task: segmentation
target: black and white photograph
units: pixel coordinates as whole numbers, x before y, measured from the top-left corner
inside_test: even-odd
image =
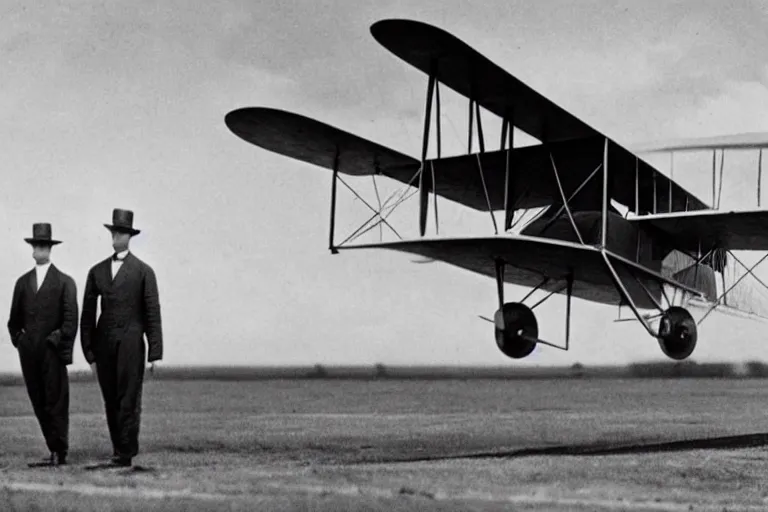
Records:
[[[768,3],[762,0],[442,0],[163,0],[0,1],[0,132],[2,148],[0,302],[7,328],[0,342],[0,510],[69,512],[246,511],[761,511],[768,507],[768,221]]]

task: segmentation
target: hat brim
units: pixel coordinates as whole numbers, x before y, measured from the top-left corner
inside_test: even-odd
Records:
[[[53,246],[62,243],[61,241],[49,239],[26,238],[25,237],[24,241],[32,245],[48,245]]]
[[[112,224],[103,224],[108,230],[127,233],[133,236],[138,235],[141,231],[137,229],[111,225]]]

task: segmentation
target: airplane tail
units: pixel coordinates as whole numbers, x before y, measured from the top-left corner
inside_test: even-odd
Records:
[[[740,261],[726,257],[725,251],[715,252],[697,264],[693,258],[677,251],[672,251],[663,261],[662,274],[703,292],[707,304],[690,304],[702,307],[717,303],[717,310],[723,309],[768,319],[768,288],[756,275],[750,274]]]

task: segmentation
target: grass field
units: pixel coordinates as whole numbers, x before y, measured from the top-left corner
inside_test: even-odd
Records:
[[[348,380],[328,379],[231,381],[150,379],[145,383],[140,455],[133,470],[85,471],[84,465],[105,459],[111,451],[98,388],[92,380],[71,384],[71,465],[54,470],[28,469],[25,463],[45,455],[45,448],[23,386],[0,386],[0,510],[385,510],[633,510],[768,510],[768,486],[763,482],[768,466],[768,381],[756,379],[603,379],[473,380]]]

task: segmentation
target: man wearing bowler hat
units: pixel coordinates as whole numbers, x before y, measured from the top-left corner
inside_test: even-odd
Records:
[[[130,467],[139,449],[138,441],[145,359],[151,363],[162,359],[163,349],[161,315],[157,282],[153,269],[129,251],[130,239],[141,232],[133,227],[133,211],[114,208],[112,224],[105,224],[112,234],[113,255],[92,267],[87,275],[81,319],[81,342],[85,358],[89,364],[94,365],[104,402],[108,427],[113,448],[113,458],[105,466]],[[101,297],[101,313],[97,324],[96,309],[97,297]],[[149,350],[145,351],[144,334]]]
[[[21,276],[15,283],[9,319],[7,325],[12,342],[19,352],[22,373],[32,405],[51,455],[40,462],[30,463],[30,467],[63,465],[67,463],[69,415],[69,385],[67,368],[72,362],[72,350],[78,327],[78,310],[76,285],[73,279],[59,270],[50,260],[51,247],[62,242],[53,239],[51,225],[47,223],[35,223],[32,237],[23,239],[33,247],[33,257],[36,263],[35,268]]]

